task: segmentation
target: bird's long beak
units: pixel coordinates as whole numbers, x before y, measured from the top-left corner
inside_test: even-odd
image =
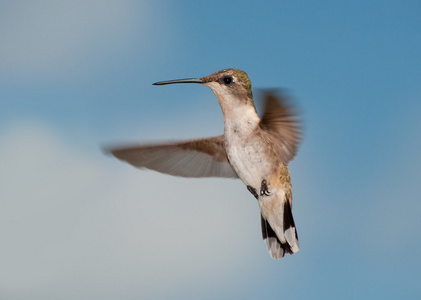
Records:
[[[187,79],[182,79],[176,80],[164,81],[153,83],[153,85],[164,85],[168,84],[183,83],[205,83],[205,81],[201,78],[191,78]]]

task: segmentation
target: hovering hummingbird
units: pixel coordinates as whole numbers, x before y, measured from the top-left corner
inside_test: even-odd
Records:
[[[288,105],[286,99],[270,91],[265,94],[265,109],[261,120],[257,114],[253,99],[250,80],[246,73],[237,69],[225,69],[205,77],[157,82],[153,85],[162,85],[180,83],[198,83],[209,87],[215,94],[223,112],[224,120],[224,135],[169,144],[138,146],[110,150],[116,158],[123,160],[136,167],[142,167],[177,176],[190,177],[213,177],[240,178],[257,201],[261,211],[261,219],[262,235],[272,258],[282,258],[285,253],[295,254],[299,249],[298,237],[292,213],[292,202],[291,179],[287,164],[295,157],[301,137],[301,122],[292,107]]]

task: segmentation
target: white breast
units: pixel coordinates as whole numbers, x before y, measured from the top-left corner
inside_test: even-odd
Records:
[[[237,117],[239,118],[225,120],[225,139],[227,154],[230,162],[240,178],[245,184],[254,187],[260,187],[263,175],[268,164],[263,154],[263,146],[259,140],[250,139],[251,134],[253,133],[260,120],[258,118],[247,116],[247,111]]]

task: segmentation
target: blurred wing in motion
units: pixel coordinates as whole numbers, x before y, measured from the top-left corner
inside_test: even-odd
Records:
[[[215,137],[207,138],[169,144],[140,146],[112,149],[106,151],[109,152],[117,158],[127,162],[133,166],[141,168],[143,167],[160,172],[176,176],[189,177],[216,177],[239,178],[229,163],[224,144],[224,135]]]
[[[264,112],[260,123],[260,127],[269,134],[268,138],[273,139],[272,142],[278,146],[277,148],[282,161],[286,164],[293,159],[297,152],[302,136],[302,124],[299,116],[293,106],[291,106],[287,98],[272,91],[265,91],[263,97],[265,105]]]

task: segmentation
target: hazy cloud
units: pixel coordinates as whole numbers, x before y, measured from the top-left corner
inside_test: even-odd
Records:
[[[237,180],[188,180],[137,170],[98,153],[92,154],[80,152],[47,126],[28,123],[12,127],[0,135],[0,156],[5,159],[0,170],[1,189],[0,232],[2,240],[0,287],[4,295],[37,298],[56,298],[65,295],[69,298],[92,297],[130,294],[140,296],[163,294],[175,290],[197,288],[207,282],[225,280],[247,259],[249,268],[254,268],[257,264],[251,264],[253,249],[259,248],[263,256],[266,250],[259,236],[258,208]]]
[[[33,75],[38,73],[49,74],[55,74],[59,72],[65,72],[72,68],[75,64],[84,63],[89,66],[89,62],[95,61],[96,57],[104,55],[104,51],[113,53],[112,49],[123,48],[130,42],[130,38],[137,37],[146,31],[145,26],[149,19],[147,11],[147,3],[139,3],[128,1],[31,1],[14,1],[3,4],[0,13],[0,35],[2,42],[0,49],[0,68],[10,73],[26,74]],[[143,27],[138,25],[144,23]],[[138,30],[143,28],[143,32]]]

